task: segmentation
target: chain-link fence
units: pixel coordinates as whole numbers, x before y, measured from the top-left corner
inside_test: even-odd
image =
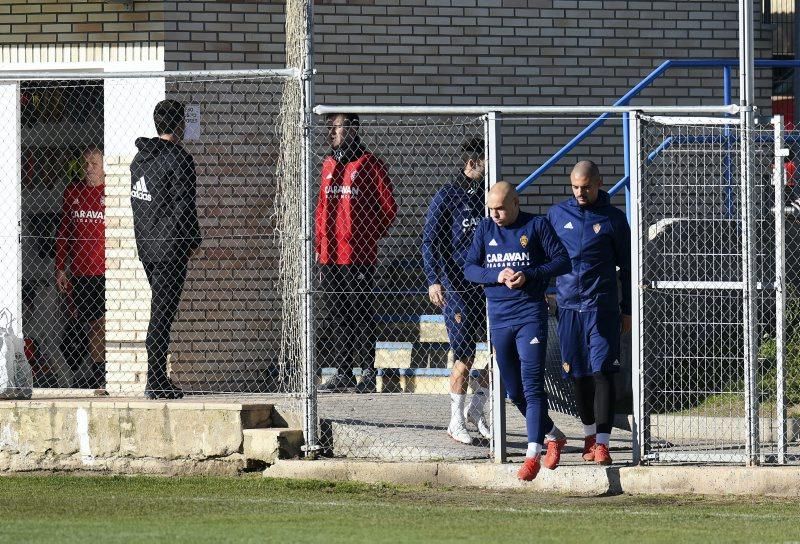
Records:
[[[463,260],[476,226],[483,217],[492,165],[488,116],[361,115],[340,114],[319,118],[313,138],[317,158],[316,179],[314,303],[319,412],[323,450],[338,456],[410,460],[487,458],[493,412],[490,373],[491,350],[487,336],[483,290],[464,281]],[[501,127],[503,144],[496,150],[503,168],[492,179],[519,179],[518,169],[528,173],[591,121],[585,118],[504,116]],[[563,378],[554,311],[549,319],[546,383],[550,408],[572,415],[576,414],[570,383]],[[542,213],[569,193],[568,175],[561,172],[561,183],[548,182],[520,195],[524,210]],[[623,145],[620,138],[610,142],[620,125],[619,118],[609,121],[617,127],[598,131],[579,151],[602,156]],[[509,433],[524,436],[524,422],[510,403]],[[609,181],[617,173],[607,169]],[[619,395],[629,402],[631,395]]]
[[[281,183],[296,186],[301,174],[280,161],[286,155],[302,156],[302,142],[290,136],[302,133],[302,103],[288,104],[285,96],[297,93],[301,81],[287,72],[165,74],[107,77],[87,75],[85,79],[5,81],[0,84],[0,116],[9,123],[0,139],[4,166],[4,217],[21,219],[19,227],[7,219],[2,222],[0,268],[4,277],[1,305],[9,310],[25,340],[25,353],[33,371],[33,385],[55,396],[76,388],[114,395],[174,398],[187,394],[303,393],[303,359],[296,355],[303,331],[285,332],[288,315],[301,323],[302,295],[296,288],[288,289],[279,272],[281,260],[294,254],[301,261],[298,229],[303,191],[287,197]]]
[[[568,135],[586,125],[587,119],[506,116],[501,127],[502,145],[493,139],[488,115],[336,115],[316,118],[304,144],[301,80],[288,74],[227,73],[3,82],[0,116],[20,129],[3,135],[4,178],[10,198],[4,203],[2,268],[9,281],[0,295],[24,336],[35,387],[58,395],[72,389],[117,395],[171,398],[186,394],[279,395],[298,411],[304,398],[307,432],[317,409],[322,450],[335,455],[402,460],[487,458],[493,418],[491,359],[483,294],[463,279],[462,256],[484,214],[489,179],[518,179],[520,170],[545,161]],[[756,177],[750,211],[755,217],[757,399],[747,397],[743,276],[741,175],[739,171],[739,128],[734,122],[641,117],[635,135],[640,182],[636,195],[640,297],[637,348],[643,448],[645,461],[746,461],[748,399],[757,407],[761,461],[792,461],[797,447],[795,326],[795,243],[794,136],[766,126],[754,131]],[[561,376],[555,318],[550,319],[546,381],[552,409],[575,415],[571,389]],[[523,209],[541,213],[568,194],[566,171],[559,166],[564,185],[553,179],[522,194]],[[586,140],[576,157],[618,156],[619,128],[603,128]],[[162,126],[178,111],[186,118],[182,146],[157,137],[152,110],[160,102]],[[621,161],[601,159],[607,183],[623,171]],[[310,237],[314,252],[309,278],[304,246]],[[308,179],[303,170],[304,152],[311,158]]]
[[[320,384],[318,397],[323,447],[336,455],[401,459],[486,457],[488,434],[488,389],[485,307],[482,292],[464,280],[459,263],[484,212],[485,178],[484,120],[479,116],[444,118],[366,117],[356,120],[344,114],[319,119],[313,139],[318,158],[316,172],[315,245],[318,260],[315,268],[316,354]],[[451,389],[475,399],[472,419],[486,426],[484,436],[475,428],[450,429],[450,434],[465,443],[460,448],[445,434],[451,414]],[[451,388],[451,374],[454,364],[458,365],[459,382]],[[455,343],[451,350],[449,330]]]
[[[758,401],[759,445],[759,461],[767,463],[783,463],[800,461],[800,426],[797,419],[800,412],[800,364],[796,331],[798,325],[800,297],[798,274],[800,262],[800,232],[798,228],[798,198],[795,167],[797,154],[796,133],[785,131],[781,118],[774,117],[771,125],[760,126],[756,133],[756,202],[754,206],[757,222],[757,278],[759,289],[758,358],[756,385]]]
[[[792,372],[792,321],[796,296],[792,278],[794,254],[793,158],[782,151],[786,137],[781,126],[759,125],[751,133],[754,159],[753,198],[749,203],[742,192],[740,165],[742,134],[736,120],[644,118],[638,124],[638,160],[640,180],[635,198],[638,205],[638,224],[632,226],[639,250],[639,355],[642,458],[649,462],[750,462],[783,462],[797,458],[798,437],[792,416],[797,400],[791,396],[800,373]],[[752,331],[745,316],[747,291],[745,229],[745,208],[754,217],[753,274],[756,329]],[[754,341],[757,358],[753,385],[748,383],[748,336]],[[755,451],[748,452],[749,440],[756,444]]]
[[[306,383],[306,300],[302,240],[311,234],[317,258],[310,281],[315,322],[313,353],[319,372],[319,411],[324,449],[339,455],[401,459],[486,458],[491,429],[490,368],[483,294],[465,281],[456,253],[466,249],[477,222],[483,217],[489,154],[487,115],[362,118],[357,141],[339,148],[343,156],[331,157],[332,138],[338,137],[329,119],[320,118],[311,133],[312,187],[303,188],[301,79],[287,74],[249,73],[160,74],[9,81],[2,84],[3,118],[20,128],[3,137],[7,190],[19,198],[6,200],[6,219],[20,214],[20,223],[5,221],[2,266],[8,277],[2,300],[23,336],[36,390],[49,396],[98,394],[175,398],[185,394],[274,394],[315,403]],[[539,162],[569,131],[551,119],[521,119],[504,127],[515,151],[502,154],[515,174],[522,161]],[[554,318],[550,321],[547,380],[552,408],[573,412],[570,389],[561,378]],[[464,428],[450,428],[454,393],[467,393],[459,407]],[[344,209],[333,201],[368,201]],[[179,135],[180,146],[157,134]],[[522,202],[540,213],[543,203]],[[163,106],[154,122],[156,104]]]

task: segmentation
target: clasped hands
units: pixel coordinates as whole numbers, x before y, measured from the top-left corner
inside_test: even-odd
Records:
[[[525,284],[526,280],[524,273],[520,271],[516,272],[510,268],[505,268],[499,273],[497,282],[502,284],[511,289],[520,289]]]

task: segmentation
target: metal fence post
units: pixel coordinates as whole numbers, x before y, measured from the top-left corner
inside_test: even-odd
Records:
[[[638,114],[634,112],[627,120],[628,150],[630,204],[629,212],[631,231],[631,262],[632,330],[631,340],[632,356],[632,383],[633,403],[632,444],[633,464],[641,464],[644,457],[645,442],[644,437],[644,408],[641,329],[641,270],[640,266],[641,242],[641,173],[640,150],[640,120]]]
[[[302,75],[301,86],[303,97],[303,110],[300,115],[303,125],[302,137],[303,173],[303,202],[304,208],[302,212],[304,247],[303,285],[304,291],[304,336],[303,340],[304,366],[304,407],[303,405],[305,450],[307,458],[315,456],[319,448],[317,397],[316,380],[316,362],[314,356],[315,334],[315,323],[313,281],[314,253],[312,227],[313,223],[312,158],[313,137],[312,133],[314,97],[313,77],[314,73],[313,52],[313,2],[308,0],[306,10],[306,52],[305,69]]]
[[[745,407],[747,427],[746,457],[748,466],[758,464],[759,432],[757,382],[757,342],[755,266],[755,204],[753,196],[753,185],[755,180],[753,142],[754,108],[754,88],[753,73],[754,69],[753,46],[753,8],[751,0],[739,0],[740,42],[739,52],[740,111],[740,208],[742,215],[742,249],[744,353]]]
[[[507,457],[506,446],[506,430],[505,391],[501,378],[499,368],[494,358],[494,353],[491,347],[490,325],[487,314],[487,347],[490,351],[492,370],[491,390],[492,406],[492,454],[494,462],[499,463],[505,462]],[[502,144],[501,125],[501,118],[499,112],[489,111],[485,117],[485,131],[487,174],[485,183],[486,195],[491,187],[501,179],[502,157],[501,148]]]
[[[630,178],[631,172],[630,133],[630,114],[626,112],[622,114],[623,140],[623,148],[624,176],[628,181],[625,187],[625,196],[626,214],[629,225],[631,222],[631,214],[630,210],[631,206],[631,201]]]
[[[789,149],[784,147],[784,125],[782,116],[777,115],[772,118],[774,133],[774,146],[775,152],[773,181],[774,185],[775,253],[775,269],[776,355],[776,414],[778,430],[777,460],[779,464],[786,464],[787,438],[787,431],[785,385],[785,312],[786,295],[785,286],[785,261],[784,248],[785,240],[783,192],[786,183],[783,159],[789,156]]]

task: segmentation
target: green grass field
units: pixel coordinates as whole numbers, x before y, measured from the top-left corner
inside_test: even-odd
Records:
[[[204,543],[241,542],[502,542],[670,542],[783,542],[800,540],[800,504],[796,501],[734,498],[725,500],[691,497],[628,497],[580,498],[528,493],[451,489],[404,488],[304,481],[266,480],[259,477],[233,478],[179,478],[40,476],[0,476],[0,543],[45,542],[53,544],[87,542],[181,542]]]

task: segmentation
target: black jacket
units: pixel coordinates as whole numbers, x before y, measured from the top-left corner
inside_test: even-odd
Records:
[[[142,262],[173,262],[187,259],[192,251],[198,247],[202,241],[196,207],[196,181],[195,164],[191,155],[181,146],[159,138],[137,138],[136,145],[139,150],[131,165],[131,204],[134,222],[134,229],[139,257]]]

